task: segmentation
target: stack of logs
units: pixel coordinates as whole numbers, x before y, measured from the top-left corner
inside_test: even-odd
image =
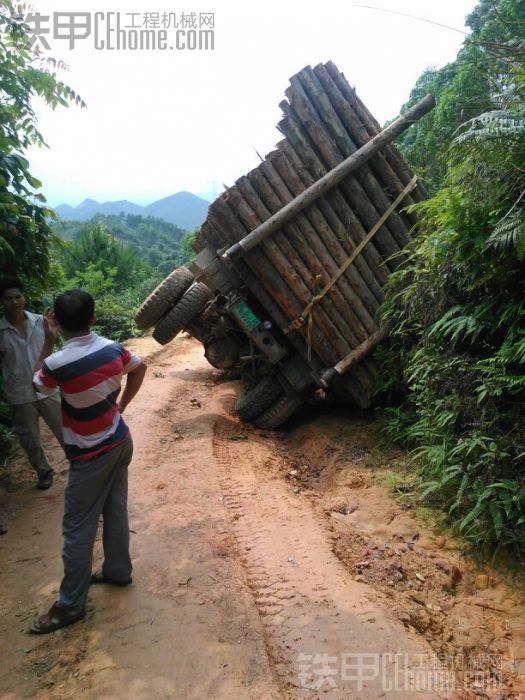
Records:
[[[414,216],[403,211],[403,207],[423,199],[426,195],[419,185],[405,198],[344,274],[312,311],[312,325],[304,323],[293,331],[289,329],[311,300],[332,278],[412,178],[412,174],[394,146],[388,146],[367,163],[235,263],[249,290],[284,332],[288,328],[288,339],[316,372],[332,366],[378,330],[377,310],[383,299],[383,288],[389,273],[401,263],[399,252],[407,243],[408,231],[415,222]],[[197,236],[197,248],[210,245],[219,250],[238,241],[380,132],[380,126],[332,62],[312,67],[307,67],[291,78],[285,101],[280,104],[284,116],[277,125],[284,138],[256,169],[239,179],[210,206],[207,218]],[[372,358],[366,358],[340,379],[340,386],[361,408],[369,404],[377,380],[377,368]]]

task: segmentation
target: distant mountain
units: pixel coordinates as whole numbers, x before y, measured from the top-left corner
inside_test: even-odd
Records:
[[[64,203],[54,208],[63,221],[87,221],[97,214],[108,216],[122,214],[120,213],[147,216],[153,216],[164,220],[184,230],[191,230],[200,226],[206,218],[209,202],[189,192],[182,191],[152,203],[144,207],[126,200],[115,201],[100,203],[92,199],[86,199],[79,205],[75,207]]]
[[[96,214],[110,215],[123,213],[130,214],[139,214],[143,212],[143,207],[140,206],[126,200],[111,202],[100,203],[92,199],[85,199],[80,205],[73,207],[67,204],[62,204],[56,207],[55,210],[63,220],[68,220],[85,221],[90,219]]]
[[[157,201],[145,207],[145,214],[161,218],[185,230],[190,230],[199,226],[203,223],[206,218],[209,203],[201,198],[189,192],[183,191]]]

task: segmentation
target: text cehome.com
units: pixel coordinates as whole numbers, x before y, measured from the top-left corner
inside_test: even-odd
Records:
[[[214,32],[215,22],[214,13],[167,13],[75,12],[55,12],[50,15],[44,15],[40,13],[29,13],[24,19],[32,36],[31,46],[36,44],[41,49],[47,50],[51,48],[48,39],[52,38],[62,41],[67,41],[71,50],[75,49],[79,42],[89,39],[95,50],[123,51],[127,50],[148,51],[156,50],[167,51],[173,50],[208,51],[214,49]]]
[[[93,36],[94,48],[98,50],[214,50],[214,29],[175,29],[171,31],[165,29],[121,28],[120,13],[112,13],[96,12],[93,17]]]

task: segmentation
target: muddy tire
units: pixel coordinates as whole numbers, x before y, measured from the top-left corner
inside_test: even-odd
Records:
[[[205,356],[208,362],[214,367],[220,369],[230,369],[237,363],[240,352],[239,344],[231,337],[222,337],[211,341],[205,345]]]
[[[174,304],[180,300],[183,295],[193,283],[194,276],[186,267],[181,267],[176,269],[165,278],[146,299],[139,309],[135,317],[135,322],[138,327],[145,330],[157,324],[162,317],[170,308]]]
[[[263,378],[256,384],[243,390],[235,406],[235,410],[243,421],[252,422],[267,411],[277,400],[283,392],[283,388],[275,377],[269,376]]]
[[[188,290],[175,305],[160,321],[156,326],[153,334],[153,338],[162,345],[167,344],[197,316],[201,313],[207,303],[213,296],[211,291],[204,283],[196,283],[188,289]]]
[[[292,397],[284,394],[266,411],[252,421],[256,427],[267,430],[273,430],[285,422],[303,402],[297,397]]]

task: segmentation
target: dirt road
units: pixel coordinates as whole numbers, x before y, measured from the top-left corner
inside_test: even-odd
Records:
[[[51,491],[37,492],[21,459],[11,469],[21,489],[0,496],[10,533],[0,539],[0,699],[26,698],[243,699],[314,698],[402,698],[520,697],[525,651],[525,618],[519,593],[491,573],[485,587],[473,564],[461,559],[456,544],[426,532],[375,483],[366,421],[325,415],[296,421],[288,431],[272,434],[244,427],[230,414],[238,388],[206,364],[199,343],[182,336],[162,350],[149,338],[130,343],[148,360],[149,370],[143,389],[125,414],[136,444],[130,475],[130,521],[135,582],[130,588],[92,587],[85,621],[43,638],[25,633],[33,614],[46,609],[56,596],[61,574],[61,533],[62,495],[68,467],[48,435],[49,450],[60,473]],[[467,651],[470,662],[484,652],[497,660],[485,660],[482,674],[464,684],[450,660]],[[95,566],[100,558],[100,541],[96,541]]]

